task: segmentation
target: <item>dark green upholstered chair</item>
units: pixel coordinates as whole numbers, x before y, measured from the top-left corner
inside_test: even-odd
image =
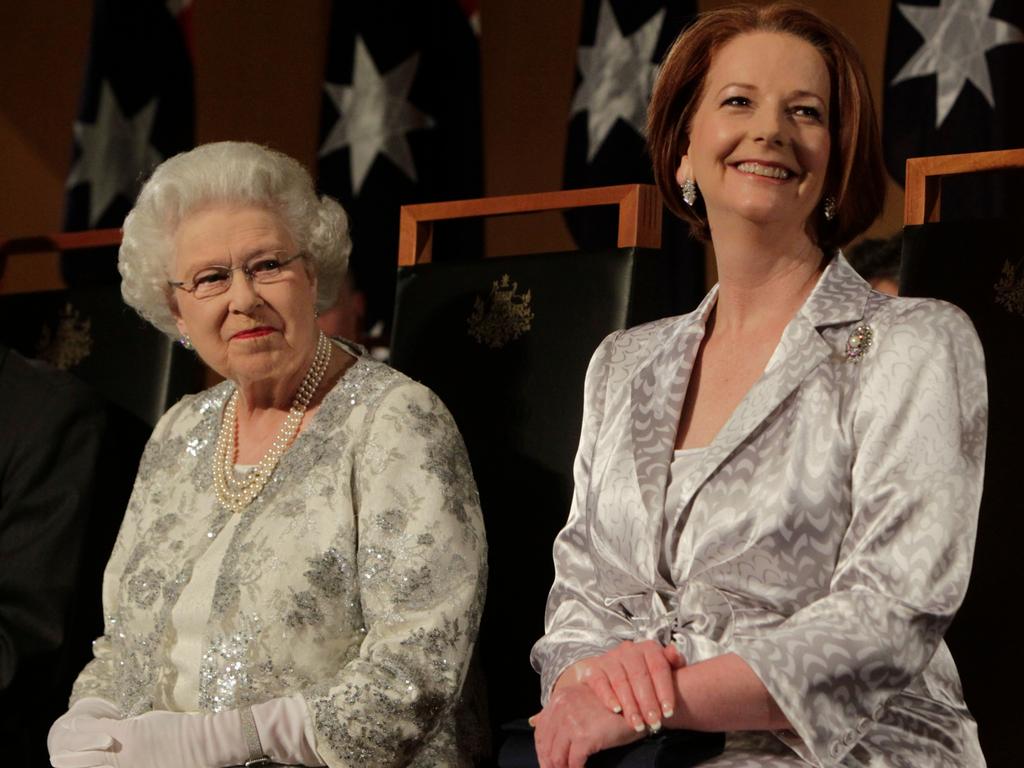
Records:
[[[660,249],[662,201],[652,186],[628,186],[413,206],[402,209],[402,241],[391,349],[392,365],[432,388],[450,408],[466,441],[480,493],[489,544],[489,588],[478,647],[496,749],[503,739],[499,725],[535,713],[539,708],[539,678],[528,663],[531,646],[543,633],[544,604],[553,579],[552,542],[567,518],[573,488],[572,469],[581,423],[583,382],[590,355],[604,337],[615,330],[693,309],[704,292],[702,272]],[[431,261],[431,225],[438,220],[567,208],[589,205],[617,205],[619,218],[618,242],[599,252],[571,251],[481,259],[474,253],[464,260]]]
[[[972,318],[984,348],[990,408],[985,477],[973,571],[967,596],[946,638],[958,666],[968,706],[978,722],[981,745],[990,766],[1020,765],[1020,729],[1024,722],[1024,676],[1017,633],[1019,595],[1023,584],[1019,567],[1024,531],[1024,506],[1021,502],[1021,437],[1024,433],[1024,407],[1020,396],[1024,383],[1024,250],[1021,245],[1019,216],[980,220],[957,220],[955,211],[941,211],[941,186],[943,178],[985,171],[1001,173],[1003,186],[1017,196],[1004,202],[1006,210],[1024,210],[1024,149],[914,159],[908,160],[905,221],[900,282],[900,295],[937,297],[955,303]]]

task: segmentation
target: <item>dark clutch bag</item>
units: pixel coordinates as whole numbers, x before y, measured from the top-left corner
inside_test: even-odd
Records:
[[[721,753],[724,749],[725,737],[724,733],[710,733],[682,730],[664,730],[658,734],[637,742],[604,751],[590,757],[587,762],[588,768],[685,768],[696,765]],[[506,735],[499,752],[498,761],[499,768],[540,768],[534,745],[533,730],[524,719],[505,724],[502,728]]]

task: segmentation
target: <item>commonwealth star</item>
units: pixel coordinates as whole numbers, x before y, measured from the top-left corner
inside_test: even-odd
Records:
[[[416,168],[407,138],[409,132],[434,127],[434,119],[419,110],[407,100],[416,72],[419,56],[414,54],[390,71],[382,74],[377,68],[362,38],[357,35],[355,39],[352,83],[347,85],[326,82],[324,87],[339,115],[318,152],[321,158],[345,146],[350,148],[350,176],[352,193],[358,195],[377,155],[384,154],[413,181],[417,180]]]
[[[936,107],[936,128],[940,127],[954,106],[968,80],[975,86],[994,110],[995,103],[986,55],[989,50],[1002,45],[1024,43],[1024,32],[1015,26],[989,15],[995,0],[940,0],[940,6],[923,6],[900,3],[897,8],[924,38],[922,45],[893,79],[892,85],[914,78],[937,74]]]
[[[594,46],[581,46],[578,50],[578,66],[583,78],[573,99],[571,116],[586,110],[588,117],[588,135],[587,162],[592,161],[617,120],[622,119],[643,137],[647,107],[659,66],[651,61],[655,50],[665,14],[664,7],[631,35],[623,36],[608,0],[602,0],[598,16]]]
[[[127,117],[122,111],[110,82],[105,79],[102,83],[97,115],[94,123],[74,122],[74,136],[80,148],[80,156],[70,171],[66,185],[68,190],[81,183],[89,183],[89,226],[94,227],[119,194],[133,201],[144,178],[164,157],[149,143],[157,109],[157,99],[152,99],[131,117]]]

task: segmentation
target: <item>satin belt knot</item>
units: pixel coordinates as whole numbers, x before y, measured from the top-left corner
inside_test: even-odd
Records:
[[[604,601],[607,607],[619,606],[632,625],[638,640],[654,639],[663,644],[671,642],[675,633],[682,631],[700,636],[718,643],[727,644],[732,637],[734,625],[734,612],[728,598],[719,590],[701,581],[692,580],[687,582],[666,598],[655,590],[609,598]]]
[[[676,596],[677,600],[676,611],[677,629],[699,635],[720,644],[728,645],[732,637],[735,623],[734,611],[730,602],[724,593],[708,584],[697,580],[690,580],[677,590]]]

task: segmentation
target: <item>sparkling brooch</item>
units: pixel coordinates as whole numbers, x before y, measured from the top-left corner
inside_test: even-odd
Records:
[[[860,361],[871,347],[874,339],[874,333],[871,327],[866,324],[861,324],[856,327],[851,334],[847,342],[845,355],[847,360],[855,362]]]

